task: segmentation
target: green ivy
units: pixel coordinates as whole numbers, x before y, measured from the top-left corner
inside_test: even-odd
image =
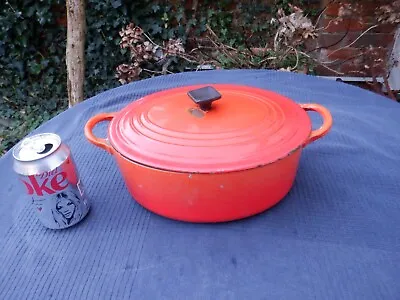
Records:
[[[193,9],[187,5],[187,1],[177,1],[175,5],[171,1],[159,0],[126,1],[118,0],[86,0],[86,11],[87,32],[86,39],[86,79],[84,89],[86,98],[119,85],[115,75],[116,66],[127,61],[127,53],[119,48],[119,31],[130,22],[137,24],[157,42],[161,42],[170,38],[181,38],[185,44],[190,45],[189,36],[200,36],[204,33],[207,23],[213,29],[223,42],[233,47],[243,48],[251,35],[252,42],[262,46],[270,34],[272,25],[267,22],[266,14],[273,12],[279,7],[287,6],[289,1],[277,0],[272,5],[265,1],[250,1],[247,5],[239,1],[198,1],[198,6]],[[67,108],[66,72],[65,61],[66,31],[65,0],[6,0],[0,12],[0,105],[2,116],[12,123],[0,133],[0,152],[8,150],[19,140],[42,123]],[[185,65],[175,64],[173,71],[184,71]],[[230,62],[226,61],[225,67],[230,67]]]
[[[23,1],[6,1],[0,12],[0,106],[2,113],[1,119],[7,118],[11,125],[0,133],[0,151],[4,151],[10,148],[22,137],[55,114],[66,107],[65,70],[65,28],[57,26],[57,19],[62,17],[62,1],[58,0],[40,2],[31,0]]]

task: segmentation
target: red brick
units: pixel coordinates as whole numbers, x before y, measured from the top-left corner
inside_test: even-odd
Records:
[[[394,34],[388,34],[384,33],[380,34],[376,33],[366,33],[357,40],[353,45],[355,47],[365,47],[370,45],[375,46],[387,47],[391,47],[394,40]],[[354,42],[360,35],[359,33],[355,34],[356,33],[349,33],[348,37],[347,42],[350,43]]]
[[[394,38],[394,34],[388,34],[366,33],[360,37],[362,32],[350,32],[346,33],[325,33],[320,35],[318,39],[318,43],[320,47],[327,47],[330,49],[336,49],[350,44],[357,40],[351,47],[357,48],[371,46],[378,46],[391,48],[393,44]]]
[[[349,47],[347,48],[338,49],[330,50],[332,49],[327,50],[327,59],[332,60],[340,59],[341,60],[345,60],[352,59],[356,57],[358,57],[363,54],[363,50],[361,49]]]
[[[360,63],[348,62],[344,62],[344,63],[340,65],[340,71],[344,73],[348,76],[367,76],[369,75],[367,71],[365,70],[364,65]]]
[[[375,12],[380,5],[380,4],[375,1],[362,1],[365,2],[361,4],[361,9],[360,13],[365,16],[374,16],[375,14]]]
[[[388,58],[389,50],[384,48],[376,48],[371,51],[369,51],[367,50],[365,55],[364,58],[364,64],[373,65],[371,64],[376,64],[375,60],[380,59],[381,59],[384,61]]]
[[[385,73],[384,68],[380,66],[375,68],[373,72],[371,68],[367,69],[364,67],[365,63],[344,62],[340,67],[340,71],[344,73],[349,76],[370,76],[374,75],[372,73],[376,76],[383,76]]]
[[[332,16],[334,17],[338,16],[339,7],[340,7],[339,3],[332,3],[328,5],[324,13],[324,14],[328,16]]]
[[[392,1],[388,0],[380,1],[369,1],[361,0],[357,1],[347,0],[349,1],[344,0],[342,1],[337,1],[333,3],[329,3],[329,1],[323,1],[324,3],[324,7],[326,4],[326,9],[324,13],[325,15],[330,16],[334,16],[332,17],[338,16],[339,8],[344,5],[342,4],[350,3],[356,10],[358,15],[365,16],[374,16],[376,11],[379,6],[391,3]]]
[[[314,69],[317,75],[322,76],[341,76],[341,74],[339,74],[329,69],[328,69],[322,65],[319,65],[314,68]],[[335,70],[335,67],[332,67],[333,70]]]
[[[350,31],[361,31],[367,29],[369,26],[363,22],[361,22],[357,19],[350,18],[346,18],[341,21],[332,21],[332,19],[324,18],[323,23],[323,27],[326,29],[323,31],[334,33]]]
[[[342,47],[346,45],[346,33],[337,33],[339,34],[333,33],[323,33],[319,35],[318,40],[318,46],[322,48],[325,48],[334,49]]]
[[[305,48],[307,51],[311,51],[317,48],[318,46],[318,39],[316,38],[314,39],[307,39],[304,44]]]
[[[394,34],[395,30],[396,30],[397,26],[396,24],[381,24],[377,27],[371,30],[370,32],[375,33],[379,33]]]

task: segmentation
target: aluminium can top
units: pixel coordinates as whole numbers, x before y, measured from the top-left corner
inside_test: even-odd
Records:
[[[53,133],[40,133],[26,138],[21,141],[13,150],[13,158],[21,162],[30,162],[38,160],[48,156],[55,152],[59,148],[61,144],[61,138],[57,135]]]

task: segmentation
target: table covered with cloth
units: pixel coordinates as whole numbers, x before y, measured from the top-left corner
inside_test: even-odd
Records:
[[[161,76],[128,84],[99,94],[67,110],[44,124],[30,134],[45,132],[56,132],[70,147],[91,203],[90,213],[78,225],[62,230],[45,229],[35,216],[31,203],[22,200],[23,189],[12,169],[12,152],[8,152],[0,159],[0,299],[286,299],[363,299],[400,299],[400,104],[376,94],[347,84],[301,74],[262,70],[214,70]],[[334,125],[327,135],[304,149],[292,190],[278,205],[258,215],[238,221],[215,224],[198,224],[175,221],[153,214],[134,201],[128,192],[112,155],[88,142],[84,135],[84,126],[88,119],[97,113],[119,111],[132,101],[154,92],[184,85],[223,83],[247,85],[275,91],[299,103],[319,103],[331,111]],[[108,123],[104,122],[95,127],[94,134],[105,137]],[[318,114],[309,113],[315,129],[321,122]]]

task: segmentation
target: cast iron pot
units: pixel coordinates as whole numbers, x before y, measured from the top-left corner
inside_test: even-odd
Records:
[[[221,222],[242,219],[262,212],[273,206],[285,197],[293,185],[302,151],[305,146],[327,134],[333,124],[330,112],[319,104],[299,104],[279,94],[267,90],[245,86],[223,84],[201,85],[180,87],[151,94],[133,102],[118,112],[97,114],[85,124],[85,136],[92,143],[113,155],[131,195],[142,206],[155,213],[172,219],[190,222]],[[107,139],[94,136],[92,130],[98,122],[109,120]],[[316,111],[323,117],[323,124],[318,130],[312,130],[312,123],[306,111]]]

